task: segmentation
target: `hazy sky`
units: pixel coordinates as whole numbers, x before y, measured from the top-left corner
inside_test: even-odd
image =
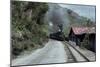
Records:
[[[59,4],[61,7],[68,8],[79,14],[81,16],[83,16],[91,19],[95,21],[95,6],[88,6],[84,5],[86,6],[80,5],[71,5]]]

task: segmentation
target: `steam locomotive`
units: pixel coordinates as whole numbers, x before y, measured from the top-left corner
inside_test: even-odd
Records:
[[[69,38],[65,37],[64,33],[59,31],[60,32],[52,33],[51,33],[49,38],[52,39],[60,41],[68,41],[68,39]]]
[[[61,41],[68,41],[69,40],[67,36],[66,38],[63,32],[63,24],[59,24],[58,27],[59,27],[59,31],[55,33],[51,33],[49,38],[52,39],[58,40]]]

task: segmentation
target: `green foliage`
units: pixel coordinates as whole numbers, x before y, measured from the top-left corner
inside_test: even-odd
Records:
[[[83,42],[81,42],[81,46],[82,48],[86,48],[89,49],[90,47],[89,36],[90,35],[86,34],[83,40]]]
[[[11,22],[12,28],[11,27],[12,33],[12,37],[11,35],[12,43],[12,54],[15,56],[19,55],[19,54],[25,50],[35,49],[40,47],[43,46],[43,42],[47,41],[47,37],[48,31],[47,32],[48,27],[46,23],[44,23],[44,19],[45,13],[46,13],[48,9],[48,5],[44,3],[30,2],[16,1],[12,1],[11,4],[12,4],[11,6],[12,12],[11,16],[12,20]]]
[[[68,26],[63,29],[63,30],[65,37],[69,37],[68,36],[70,32],[70,29],[72,29]]]
[[[93,24],[93,22],[89,19],[86,17],[80,16],[76,13],[73,11],[69,9],[67,10],[68,16],[69,21],[70,19],[70,25],[73,26],[92,26]]]

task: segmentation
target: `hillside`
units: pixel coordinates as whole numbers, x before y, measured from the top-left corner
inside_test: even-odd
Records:
[[[48,40],[47,35],[48,31],[47,28],[48,30],[47,26],[49,26],[45,23],[44,19],[45,13],[46,13],[48,9],[48,5],[44,3],[34,3],[30,2],[18,1],[12,1],[11,4],[12,4],[11,6],[12,10],[11,8],[12,11],[11,16],[12,21],[11,22],[11,31],[12,35],[11,36],[12,48],[12,52],[13,58],[14,58],[19,55],[20,55],[20,53],[26,50],[31,50],[39,48],[45,46],[42,44]]]
[[[74,26],[75,28],[75,26],[78,27],[83,27],[81,26],[86,27],[90,27],[95,26],[95,22],[90,19],[86,17],[81,16],[73,11],[69,9],[66,8],[67,12],[66,12],[69,20],[69,22],[70,20],[69,25],[66,25],[66,28],[64,30],[66,35],[67,33],[68,35],[70,28]],[[69,28],[67,29],[66,30],[67,27]],[[66,33],[66,31],[67,31],[67,32]]]

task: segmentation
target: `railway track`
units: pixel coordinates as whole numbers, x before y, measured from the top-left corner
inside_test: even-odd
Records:
[[[64,42],[65,45],[65,49],[68,56],[68,63],[73,62],[89,62],[90,60],[79,51],[73,46],[67,42]]]

